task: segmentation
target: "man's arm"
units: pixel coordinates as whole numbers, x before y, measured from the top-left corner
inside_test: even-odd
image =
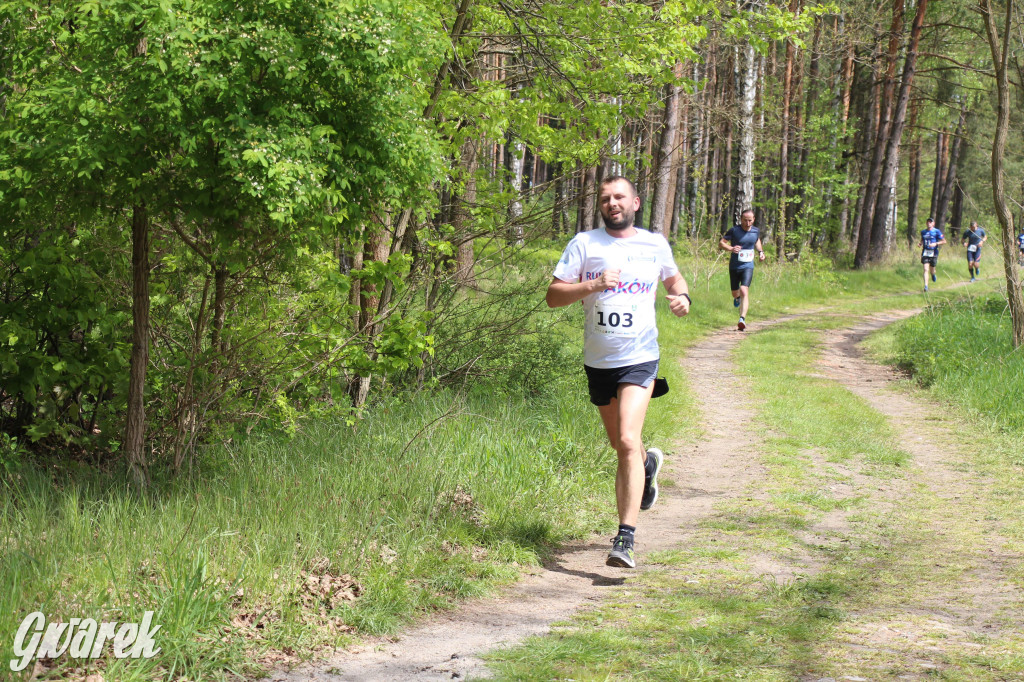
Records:
[[[765,259],[764,249],[760,237],[756,242],[755,247],[759,255],[759,259],[763,262]]]
[[[573,283],[554,278],[549,285],[546,296],[547,305],[552,308],[566,306],[580,301],[588,295],[613,287],[618,284],[620,269],[610,269],[602,273],[602,277],[592,280]]]
[[[730,243],[729,236],[731,234],[731,230],[726,232],[721,238],[717,247],[721,250],[734,253],[738,253],[740,249],[739,245],[734,246]]]
[[[681,274],[678,272],[663,281],[668,294],[667,298],[669,302],[669,306],[674,315],[681,317],[689,313],[690,302],[687,283]]]

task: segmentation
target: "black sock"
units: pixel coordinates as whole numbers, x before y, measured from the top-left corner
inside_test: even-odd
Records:
[[[630,540],[634,540],[636,528],[632,526],[624,524],[619,525],[618,535],[627,537]]]

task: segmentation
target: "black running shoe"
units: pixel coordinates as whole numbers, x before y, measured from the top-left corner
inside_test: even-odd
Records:
[[[647,450],[648,461],[648,465],[645,469],[645,483],[640,508],[642,510],[647,510],[654,506],[658,498],[658,489],[657,478],[661,468],[663,459],[663,453],[658,448],[651,448]]]
[[[634,556],[634,542],[632,538],[624,535],[619,535],[612,539],[612,548],[606,561],[606,565],[611,566],[625,568],[635,568],[636,564]]]

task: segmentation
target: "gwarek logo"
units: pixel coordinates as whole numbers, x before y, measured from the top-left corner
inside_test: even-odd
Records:
[[[117,622],[98,622],[93,619],[72,618],[67,622],[47,624],[43,612],[30,613],[22,622],[15,635],[13,651],[18,658],[10,660],[10,669],[15,672],[23,671],[33,659],[58,658],[66,654],[75,659],[98,659],[109,640],[112,645],[115,658],[151,658],[160,652],[161,648],[155,646],[154,636],[163,626],[152,627],[153,611],[146,611],[141,623],[123,622],[119,628]]]

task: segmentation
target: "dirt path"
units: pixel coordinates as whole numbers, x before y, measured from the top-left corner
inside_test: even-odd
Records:
[[[549,562],[497,597],[471,601],[452,612],[436,616],[392,640],[380,640],[289,671],[277,671],[270,679],[281,682],[300,680],[445,680],[488,677],[488,671],[479,655],[549,631],[551,625],[600,602],[633,572],[604,566],[608,543],[603,537],[566,547]],[[668,448],[659,505],[641,517],[637,548],[641,571],[648,552],[683,546],[699,536],[701,522],[715,515],[715,504],[748,495],[763,472],[758,445],[762,430],[751,423],[755,412],[744,381],[733,372],[731,352],[744,335],[731,330],[717,332],[692,349],[681,361],[697,396],[705,437]],[[855,616],[849,630],[836,642],[854,667],[871,667],[864,659],[878,653],[889,665],[895,655],[905,663],[936,667],[918,652],[924,642],[938,652],[931,635],[944,637],[947,647],[969,646],[979,632],[991,634],[1020,626],[1023,597],[1007,577],[1008,559],[1001,554],[951,541],[936,543],[936,550],[956,559],[964,570],[931,592],[918,590],[909,604],[878,605]],[[884,483],[867,480],[852,472],[848,482],[831,485],[831,495],[843,496],[845,487],[871,486],[875,503],[897,509],[905,498],[922,490],[947,504],[971,497],[972,486],[985,484],[963,474],[954,426],[928,417],[937,408],[921,404],[890,388],[897,373],[866,360],[856,345],[871,332],[916,311],[903,311],[867,317],[850,328],[824,332],[820,376],[840,383],[887,417],[913,459],[906,481]],[[815,573],[813,558],[795,555],[785,558],[766,556],[752,564],[751,571],[785,580],[796,574]],[[849,529],[846,511],[828,515],[808,532],[832,537]],[[963,533],[947,524],[963,523],[964,519],[948,518],[920,531],[951,539]],[[993,524],[981,530],[986,546],[999,546],[998,528]]]
[[[632,572],[603,565],[610,545],[603,537],[565,547],[555,558],[498,597],[472,601],[449,613],[439,615],[391,640],[381,640],[293,670],[275,672],[270,678],[276,682],[304,680],[448,680],[487,676],[488,671],[478,655],[492,649],[514,645],[529,636],[546,633],[551,625],[602,599],[609,589],[622,584]],[[722,405],[746,406],[745,392],[731,368],[730,353],[744,335],[729,329],[713,334],[689,352],[682,362],[699,393],[700,410],[707,434],[705,440],[665,448],[668,452],[661,479],[662,488],[657,507],[643,514],[638,531],[637,550],[641,571],[645,553],[672,548],[684,543],[701,520],[711,514],[713,505],[721,499],[740,494],[760,471],[752,435],[755,429],[744,428],[752,410],[740,409],[729,419],[729,432],[724,432],[721,420],[708,419],[719,413]]]
[[[903,600],[879,603],[858,613],[840,642],[850,659],[865,661],[880,656],[890,671],[897,661],[908,671],[919,665],[919,675],[908,674],[905,680],[936,674],[959,654],[996,654],[995,639],[1015,636],[1024,629],[1024,596],[1015,577],[1020,561],[1003,534],[1002,519],[992,513],[987,500],[995,484],[971,466],[970,440],[936,403],[914,400],[912,395],[893,389],[893,382],[900,378],[895,370],[868,361],[857,346],[867,335],[910,313],[904,312],[867,317],[853,327],[827,332],[820,367],[824,375],[840,383],[884,415],[896,431],[901,447],[912,456],[911,471],[898,488],[909,495],[895,521],[904,524],[909,542],[918,541],[927,548],[923,555],[896,559],[893,574],[914,575],[919,581],[912,589],[898,593]]]

